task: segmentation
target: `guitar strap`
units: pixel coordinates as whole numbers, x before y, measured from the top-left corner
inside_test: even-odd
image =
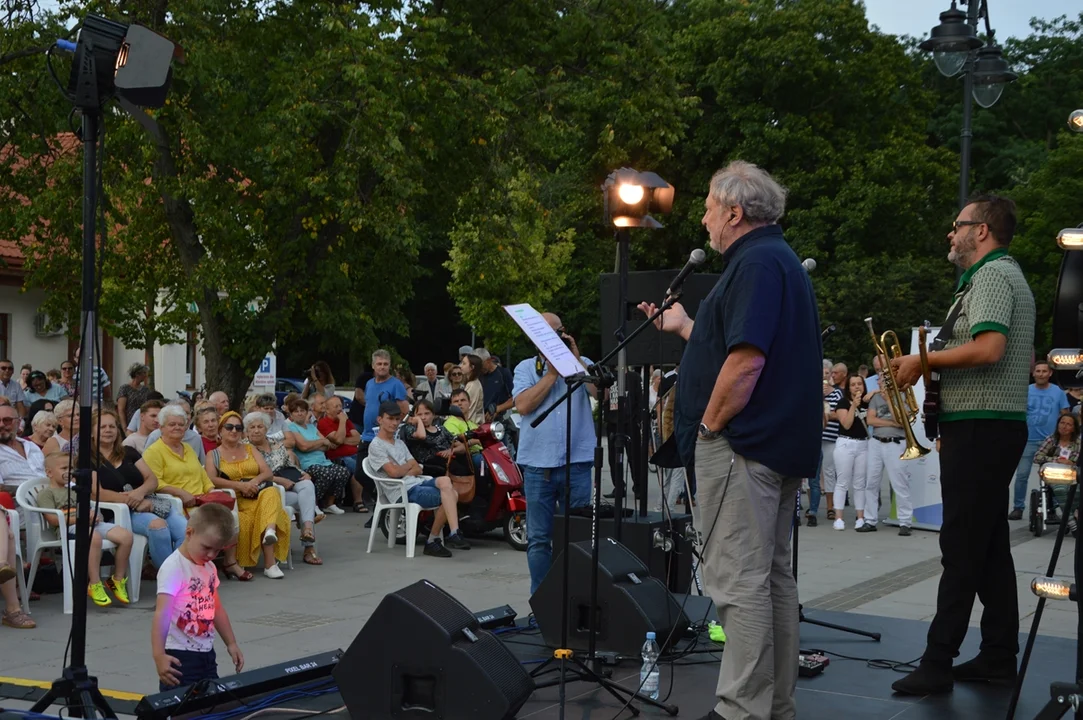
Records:
[[[969,292],[971,285],[967,284],[962,290],[958,296],[937,336],[934,340],[929,349],[933,351],[939,351],[945,348],[952,335],[962,309],[962,301],[967,292]]]

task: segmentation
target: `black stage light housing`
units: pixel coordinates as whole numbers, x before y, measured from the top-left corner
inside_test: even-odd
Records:
[[[172,78],[171,65],[173,59],[183,60],[183,51],[171,41],[141,25],[125,24],[94,15],[87,15],[80,28],[77,42],[58,41],[58,47],[75,53],[68,89],[77,108],[95,109],[112,97],[117,97],[133,105],[151,108],[163,107]]]
[[[640,172],[631,168],[622,168],[609,174],[603,184],[604,214],[606,222],[610,222],[617,228],[639,227],[657,229],[663,226],[648,213],[669,213],[672,209],[675,188],[653,172]]]

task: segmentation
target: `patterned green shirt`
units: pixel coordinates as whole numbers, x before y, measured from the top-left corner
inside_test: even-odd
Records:
[[[1026,421],[1027,398],[1033,349],[1035,321],[1035,303],[1031,291],[1017,262],[1007,254],[1007,249],[997,249],[984,256],[963,275],[956,292],[956,302],[962,302],[962,309],[945,349],[959,347],[985,331],[999,332],[1007,337],[1007,345],[1003,357],[991,365],[962,369],[950,368],[941,371],[942,422],[970,419],[1006,419]],[[967,284],[971,289],[962,293]]]

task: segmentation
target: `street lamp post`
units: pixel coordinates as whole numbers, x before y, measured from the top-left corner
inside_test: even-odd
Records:
[[[989,23],[988,0],[959,0],[968,7],[966,13],[958,9],[956,0],[952,0],[950,9],[940,14],[940,24],[932,29],[930,37],[919,45],[921,49],[932,53],[938,70],[947,77],[953,77],[960,72],[964,72],[963,126],[960,138],[961,142],[960,154],[959,209],[963,208],[968,200],[972,131],[972,103],[976,100],[981,107],[989,108],[998,101],[1006,84],[1015,80],[1018,76],[1010,70],[995,39],[995,33]],[[978,37],[978,22],[983,19],[988,38],[988,45]]]

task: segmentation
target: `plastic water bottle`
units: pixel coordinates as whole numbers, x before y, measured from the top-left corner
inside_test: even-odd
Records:
[[[640,694],[658,701],[659,695],[660,673],[658,668],[659,648],[655,641],[656,637],[655,632],[647,632],[645,642],[642,647],[641,653],[643,660],[641,671]]]

